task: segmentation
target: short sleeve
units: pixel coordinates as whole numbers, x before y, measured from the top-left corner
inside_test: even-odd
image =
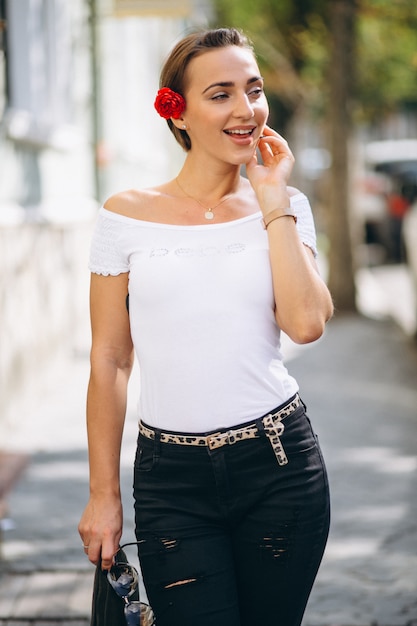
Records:
[[[127,254],[122,251],[120,245],[120,241],[124,228],[123,224],[115,215],[114,220],[110,214],[106,216],[107,211],[100,209],[92,236],[89,261],[88,267],[92,273],[98,274],[106,276],[110,275],[115,276],[124,273],[129,272],[129,264]]]
[[[300,193],[291,197],[291,206],[294,210],[297,216],[297,223],[296,225],[301,241],[311,249],[315,257],[317,257],[317,246],[315,224],[310,204],[308,199],[304,194]]]

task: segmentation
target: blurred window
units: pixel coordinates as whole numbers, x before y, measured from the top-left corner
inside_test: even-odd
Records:
[[[6,0],[7,20],[7,37],[9,81],[9,124],[9,136],[13,139],[38,143],[48,143],[48,137],[55,127],[69,123],[71,119],[71,90],[70,86],[71,74],[71,56],[70,3],[65,0]]]

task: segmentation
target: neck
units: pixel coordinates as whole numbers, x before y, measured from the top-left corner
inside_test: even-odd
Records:
[[[187,190],[190,193],[202,200],[208,205],[213,204],[224,196],[232,194],[236,192],[240,185],[240,167],[235,167],[231,168],[227,171],[207,171],[200,165],[196,167],[191,163],[186,160],[177,177],[179,181]]]

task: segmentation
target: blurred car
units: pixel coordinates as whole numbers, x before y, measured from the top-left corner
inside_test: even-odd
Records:
[[[408,139],[369,142],[364,148],[364,172],[357,185],[356,211],[363,223],[364,231],[364,240],[366,244],[379,246],[382,251],[380,255],[380,261],[396,263],[405,261],[407,254],[403,233],[403,221],[409,212],[411,206],[415,199],[415,191],[417,187],[417,140]]]

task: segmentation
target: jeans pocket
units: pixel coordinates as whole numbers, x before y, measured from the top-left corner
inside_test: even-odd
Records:
[[[284,421],[285,429],[282,438],[282,442],[287,455],[290,458],[307,455],[315,450],[317,446],[317,440],[310,421],[303,409],[299,413],[294,415],[292,419]]]
[[[135,458],[134,467],[135,472],[149,472],[153,470],[157,464],[159,458],[155,452],[154,446],[142,446],[139,442],[138,445]]]

